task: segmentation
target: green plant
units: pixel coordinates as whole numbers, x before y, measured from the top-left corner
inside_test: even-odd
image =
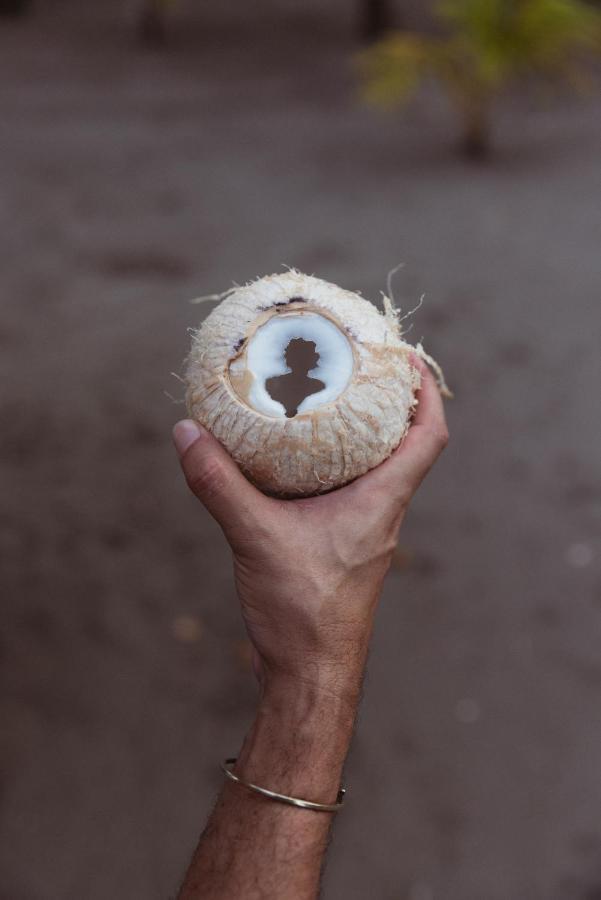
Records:
[[[601,13],[580,0],[442,0],[437,7],[437,19],[442,27],[442,34],[426,35],[403,32],[391,34],[363,53],[360,62],[364,83],[364,96],[373,103],[389,106],[407,101],[425,79],[433,78],[441,84],[461,116],[463,128],[463,149],[469,156],[480,157],[489,153],[491,140],[491,107],[494,97],[511,82],[532,74],[560,76],[575,84],[581,81],[585,56],[601,48]]]

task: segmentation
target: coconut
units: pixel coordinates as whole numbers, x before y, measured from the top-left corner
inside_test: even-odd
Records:
[[[194,334],[186,374],[186,400],[190,416],[207,428],[223,444],[248,478],[264,492],[281,496],[308,496],[325,492],[348,483],[384,461],[401,442],[409,426],[420,377],[410,358],[414,352],[433,363],[420,346],[413,347],[402,339],[398,314],[386,297],[384,314],[362,296],[294,270],[260,279],[227,292]]]

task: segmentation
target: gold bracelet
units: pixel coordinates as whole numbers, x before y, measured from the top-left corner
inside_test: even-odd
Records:
[[[331,804],[324,804],[284,795],[243,780],[232,772],[230,768],[237,760],[237,758],[230,758],[221,763],[221,768],[225,775],[232,781],[273,800],[301,808],[315,811],[336,812],[342,808],[346,791],[345,787],[340,787],[335,803]]]

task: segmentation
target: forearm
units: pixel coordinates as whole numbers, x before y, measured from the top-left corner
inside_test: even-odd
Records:
[[[188,484],[221,526],[234,554],[236,581],[246,627],[263,675],[264,688],[257,716],[241,750],[235,773],[243,780],[289,796],[330,804],[335,800],[352,731],[367,648],[381,584],[389,565],[409,501],[447,441],[448,434],[439,393],[425,366],[414,360],[422,379],[418,405],[409,431],[391,458],[343,488],[318,496],[286,501],[263,495],[246,479],[218,441],[192,421],[177,424],[174,437]],[[225,784],[182,887],[179,900],[314,900],[333,814],[291,807],[229,782]]]
[[[307,810],[270,800],[237,784],[226,782],[200,842],[180,893],[180,900],[211,898],[218,900],[313,900],[317,894],[322,863],[334,814]],[[286,795],[332,804],[337,796],[355,719],[362,671],[354,670],[341,681],[314,684],[276,680],[265,688],[255,720],[245,740],[234,771],[243,779]]]

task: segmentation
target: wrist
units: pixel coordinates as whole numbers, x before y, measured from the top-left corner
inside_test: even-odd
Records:
[[[360,681],[343,689],[338,683],[334,686],[329,679],[320,683],[280,677],[266,680],[254,722],[245,740],[234,771],[244,779],[283,793],[325,803],[334,802],[340,785],[342,770],[352,735],[360,691]]]
[[[271,628],[268,634],[254,627],[248,616],[246,623],[259,663],[256,671],[265,693],[286,694],[311,693],[315,701],[332,695],[356,704],[359,696],[372,631],[373,619],[372,611],[360,616],[353,610],[350,603],[332,613],[316,615],[314,610],[304,608],[298,611],[293,603],[289,603],[286,610],[287,617],[280,626]],[[340,605],[340,598],[336,597],[325,607]]]
[[[363,668],[343,671],[329,669],[304,670],[302,674],[288,673],[265,674],[263,678],[257,716],[294,722],[302,722],[308,725],[318,725],[325,717],[334,724],[346,720],[354,720],[361,695]]]
[[[285,714],[292,717],[305,718],[309,715],[329,714],[354,715],[360,699],[366,657],[362,653],[360,658],[355,658],[351,664],[348,660],[343,664],[331,659],[325,660],[317,659],[305,660],[302,665],[288,667],[284,669],[263,666],[258,712],[263,715],[281,716]]]

